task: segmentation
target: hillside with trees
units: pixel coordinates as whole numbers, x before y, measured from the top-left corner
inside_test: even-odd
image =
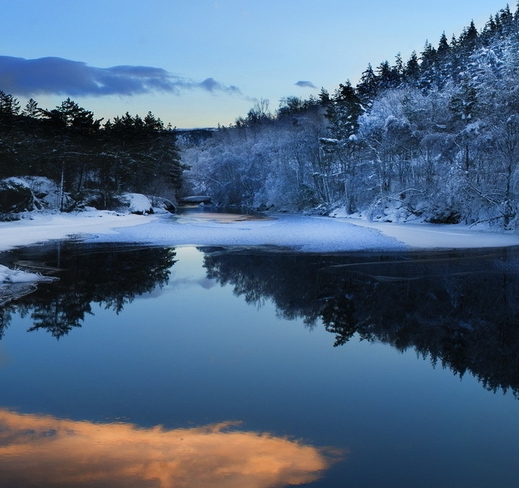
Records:
[[[422,52],[404,60],[398,55],[393,63],[385,61],[375,68],[369,65],[355,87],[347,80],[332,93],[322,90],[318,98],[303,99],[288,96],[273,113],[265,101],[258,103],[232,126],[220,128],[203,140],[182,142],[183,160],[191,169],[185,175],[184,192],[206,194],[222,205],[239,205],[256,209],[293,211],[314,210],[326,214],[340,208],[349,214],[358,213],[369,219],[398,220],[418,219],[433,222],[470,224],[484,222],[504,228],[516,228],[519,216],[519,9],[514,13],[508,6],[491,17],[480,31],[472,21],[459,36],[449,39],[443,33],[436,47],[427,41]]]
[[[174,200],[176,190],[180,187],[183,168],[176,144],[176,133],[150,112],[143,118],[129,114],[109,120],[102,126],[102,119],[96,119],[93,113],[81,107],[69,98],[53,110],[41,109],[35,100],[31,99],[22,111],[18,99],[0,90],[0,179],[21,176],[43,176],[50,179],[59,187],[60,201],[57,206],[59,210],[69,210],[86,205],[102,209],[110,208],[114,198],[124,192],[134,192],[155,195]]]
[[[503,228],[517,228],[519,217],[519,6],[513,13],[508,6],[492,16],[481,30],[471,22],[458,37],[442,33],[436,46],[427,41],[421,53],[413,53],[406,61],[398,54],[393,62],[384,61],[374,68],[369,64],[355,87],[347,80],[330,93],[323,89],[317,98],[286,97],[273,112],[266,101],[260,101],[243,117],[238,118],[233,125],[209,131],[174,131],[150,113],[143,118],[127,114],[104,122],[69,98],[53,110],[41,109],[32,98],[23,110],[15,97],[0,91],[0,179],[24,175],[49,177],[60,190],[59,210],[90,206],[109,209],[120,194],[128,191],[173,199],[178,195],[209,195],[215,204],[261,210],[358,214],[367,219],[401,221],[415,219],[436,223],[487,223]]]

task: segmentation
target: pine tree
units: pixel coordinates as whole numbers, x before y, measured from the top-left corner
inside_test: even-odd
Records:
[[[339,140],[346,141],[358,131],[358,121],[363,112],[361,101],[356,91],[352,86],[348,79],[344,84],[340,84],[333,97],[332,102],[328,107],[326,112],[326,116],[330,123],[330,130],[334,137]]]
[[[40,114],[38,107],[38,103],[32,98],[30,98],[27,103],[22,113],[24,116],[33,118],[37,118]]]
[[[426,41],[423,51],[421,55],[421,59],[420,70],[421,68],[420,86],[424,89],[430,89],[434,84],[437,77],[437,52],[436,50],[429,41]]]
[[[459,44],[467,53],[473,50],[477,47],[478,37],[479,39],[479,34],[475,25],[472,20],[468,28],[465,28],[459,38]],[[500,20],[500,25],[502,25],[501,22]]]
[[[383,89],[387,89],[396,88],[400,83],[400,75],[396,68],[390,66],[389,62],[386,60],[381,63],[377,69],[377,84],[378,88]]]
[[[437,52],[440,57],[443,57],[449,52],[450,48],[445,32],[443,32],[438,45]]]
[[[378,92],[379,91],[378,78],[373,69],[371,64],[368,64],[368,66],[364,72],[363,72],[359,82],[356,88],[356,91],[361,101],[362,105],[366,108],[370,107]]]
[[[9,121],[19,114],[20,110],[20,106],[19,101],[10,94],[5,93],[4,91],[0,90],[0,118],[5,122]]]
[[[419,62],[418,57],[415,51],[413,51],[410,57],[405,66],[404,71],[404,77],[405,81],[413,85],[415,81],[417,81],[420,75],[421,70]]]

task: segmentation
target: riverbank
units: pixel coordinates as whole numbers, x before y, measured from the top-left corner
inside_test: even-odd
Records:
[[[16,247],[36,244],[50,240],[69,238],[75,236],[97,235],[101,236],[116,233],[118,228],[136,226],[151,222],[156,218],[155,216],[125,215],[120,215],[114,212],[104,211],[91,211],[79,213],[32,214],[20,220],[8,222],[0,222],[0,252]]]
[[[455,249],[515,246],[519,244],[519,233],[497,232],[486,229],[476,229],[460,225],[412,224],[378,223],[348,218],[336,218],[280,214],[267,219],[245,219],[241,216],[210,214],[202,212],[190,215],[122,215],[111,212],[93,211],[74,214],[33,215],[18,221],[0,223],[0,251],[56,239],[79,238],[87,242],[128,242],[155,245],[175,246],[186,245],[209,246],[275,246],[310,252],[383,251],[401,251],[417,249]]]

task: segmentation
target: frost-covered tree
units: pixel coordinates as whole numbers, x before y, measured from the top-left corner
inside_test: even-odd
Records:
[[[360,212],[372,218],[419,218],[433,222],[491,222],[515,228],[519,213],[518,137],[519,87],[519,9],[513,14],[507,6],[491,18],[480,33],[472,21],[457,38],[454,34],[449,42],[445,32],[440,36],[437,48],[427,41],[421,55],[413,53],[405,64],[399,55],[392,67],[386,60],[375,69],[368,65],[355,88],[349,83],[342,84],[331,94],[323,90],[317,100],[311,102],[292,97],[284,99],[275,115],[261,106],[255,107],[233,127],[219,130],[201,146],[185,147],[184,154],[192,168],[190,174],[193,188],[215,195],[218,202],[251,205],[257,208],[318,208],[325,211],[341,205],[349,212]]]

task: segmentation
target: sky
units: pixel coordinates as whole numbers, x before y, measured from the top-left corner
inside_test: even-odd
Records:
[[[331,92],[348,79],[355,84],[369,63],[376,67],[385,59],[392,63],[399,52],[406,61],[413,51],[421,52],[427,39],[436,47],[443,31],[450,38],[459,35],[472,19],[480,30],[489,18],[507,5],[505,0],[392,0],[190,0],[15,0],[3,4],[0,34],[0,89],[15,96],[23,107],[29,98],[36,99],[40,108],[52,109],[69,97],[98,118],[109,119],[126,113],[144,115],[149,111],[177,128],[228,126],[262,100],[268,100],[270,109],[274,112],[282,98],[289,96],[307,98],[311,95],[317,96],[322,87]],[[513,1],[509,7],[515,12],[516,5]]]

